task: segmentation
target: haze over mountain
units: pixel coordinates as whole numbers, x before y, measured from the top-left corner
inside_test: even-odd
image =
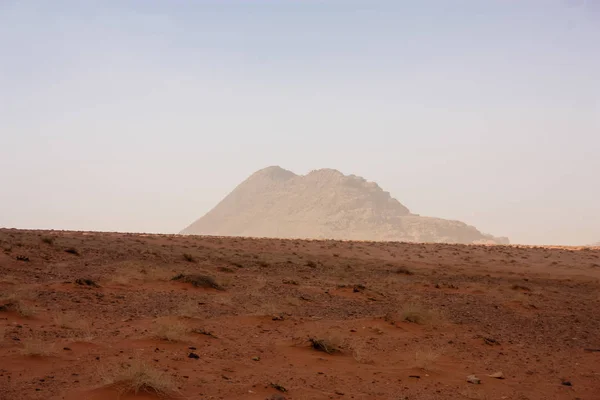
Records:
[[[413,213],[375,183],[354,175],[347,176],[334,169],[315,170],[306,175],[297,175],[276,165],[258,171],[239,185],[212,210],[183,230],[182,234],[295,238],[320,238],[354,240],[372,240],[461,243],[508,243],[508,238],[497,238],[482,233],[475,228],[462,222],[422,216]]]

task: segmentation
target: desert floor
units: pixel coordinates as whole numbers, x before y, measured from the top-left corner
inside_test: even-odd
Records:
[[[579,399],[600,399],[600,249],[286,240],[101,233],[25,231],[2,229],[0,233],[0,400],[54,399],[81,400],[137,399]],[[475,375],[480,384],[467,382],[469,375]],[[504,379],[489,376],[501,372]]]

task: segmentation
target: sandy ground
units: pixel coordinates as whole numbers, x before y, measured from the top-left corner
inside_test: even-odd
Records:
[[[40,399],[93,400],[132,399],[484,399],[600,399],[600,351],[600,318],[600,249],[317,241],[0,230],[0,400]],[[330,352],[315,350],[310,340]],[[501,371],[504,380],[488,376]],[[140,389],[137,395],[132,394],[135,381]],[[480,384],[466,381],[473,374]]]

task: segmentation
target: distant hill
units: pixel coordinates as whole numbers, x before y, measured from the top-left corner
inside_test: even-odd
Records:
[[[376,184],[354,175],[346,176],[336,170],[330,169],[316,170],[303,176],[278,167],[269,167],[256,172],[238,186],[212,210],[183,230],[181,234],[294,238],[326,238],[330,239],[462,243],[489,243],[508,244],[508,238],[497,238],[482,233],[475,228],[462,222],[415,215],[410,213],[409,209],[393,198]]]

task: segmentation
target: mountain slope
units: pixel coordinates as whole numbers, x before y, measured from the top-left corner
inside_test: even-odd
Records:
[[[302,177],[279,167],[268,167],[255,173],[239,185],[212,210],[183,230],[182,234],[295,238],[321,238],[342,239],[471,243],[481,241],[485,242],[508,243],[508,239],[499,239],[483,234],[473,227],[460,222],[414,215],[403,205],[374,183],[353,175],[346,176],[338,171],[330,169],[316,170]]]

